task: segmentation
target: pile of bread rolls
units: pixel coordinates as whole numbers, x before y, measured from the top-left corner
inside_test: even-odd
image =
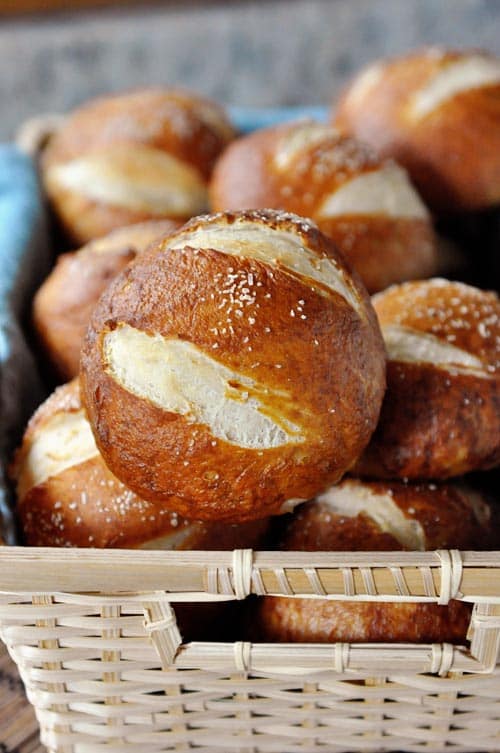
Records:
[[[41,157],[42,179],[56,217],[69,243],[86,245],[60,257],[35,297],[32,318],[41,349],[57,381],[65,381],[34,414],[11,466],[23,539],[26,545],[202,549],[267,546],[295,550],[352,551],[497,548],[499,539],[493,502],[465,475],[500,465],[500,302],[496,293],[442,278],[441,242],[434,228],[497,210],[500,203],[500,60],[484,52],[429,50],[374,64],[348,87],[329,124],[301,121],[238,136],[221,107],[181,90],[149,90],[99,99],[78,109],[51,138]],[[464,641],[470,614],[466,604],[359,603],[266,597],[249,606],[247,637],[276,641]]]

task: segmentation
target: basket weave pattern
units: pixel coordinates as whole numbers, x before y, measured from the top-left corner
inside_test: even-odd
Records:
[[[500,574],[498,553],[411,552],[385,553],[340,554],[236,551],[231,553],[65,550],[5,548],[0,554],[0,634],[18,665],[40,724],[43,744],[56,753],[127,753],[176,750],[284,752],[369,750],[500,751],[500,668],[495,667],[500,639]],[[471,649],[444,644],[420,645],[193,643],[182,645],[171,604],[176,602],[242,599],[251,593],[324,598],[430,601],[442,603],[453,597],[475,602],[470,631]],[[51,583],[58,590],[40,591],[41,583]]]

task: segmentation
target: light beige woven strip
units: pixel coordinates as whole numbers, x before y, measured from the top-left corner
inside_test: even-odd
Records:
[[[234,658],[234,663],[237,671],[247,675],[251,668],[251,652],[252,644],[248,642],[244,642],[238,641],[233,644]]]
[[[233,551],[233,560],[232,564],[234,593],[237,600],[243,600],[251,593],[251,584],[253,564],[253,553],[252,549],[237,549]]]
[[[437,674],[440,676],[446,676],[449,672],[453,664],[454,654],[454,649],[453,645],[446,643],[441,644],[432,644],[431,666],[430,671],[433,674]]]
[[[468,637],[471,643],[470,647],[471,653],[483,666],[483,672],[491,672],[497,663],[500,653],[500,605],[496,604],[478,603],[474,605],[467,638]]]
[[[346,567],[342,568],[342,573],[344,589],[344,594],[348,597],[353,597],[356,593],[355,589],[353,576],[352,569]]]
[[[402,572],[399,567],[391,567],[390,569],[394,579],[399,595],[403,597],[409,597],[410,593]]]
[[[279,587],[279,593],[284,595],[293,596],[295,595],[291,587],[284,568],[276,567],[274,571]]]
[[[436,553],[441,562],[441,583],[438,604],[443,605],[448,604],[451,599],[455,599],[463,595],[460,591],[463,571],[461,553],[457,550],[438,550]]]
[[[304,568],[304,571],[307,576],[315,595],[322,597],[326,597],[326,592],[321,582],[318,572],[313,568]]]
[[[266,595],[266,591],[261,574],[259,569],[253,568],[252,577],[252,582],[253,592],[257,595]]]
[[[428,567],[424,567],[420,566],[419,569],[424,587],[425,594],[431,598],[436,599],[436,592],[432,575],[431,569]]]
[[[349,666],[349,656],[350,644],[340,642],[335,644],[334,649],[334,665],[335,671],[341,674],[345,673]]]
[[[182,641],[180,633],[177,624],[176,616],[174,611],[166,599],[165,594],[165,601],[144,602],[144,614],[145,616],[144,627],[152,642],[160,659],[162,667],[166,669],[171,667]]]
[[[443,601],[452,593],[464,600],[500,603],[500,553],[476,552],[462,552],[461,586],[457,587],[460,576],[460,563],[456,555],[441,555],[435,552],[382,552],[331,553],[294,552],[255,552],[251,583],[264,593],[319,597],[311,583],[310,570],[315,569],[328,598],[395,600],[431,601],[437,599],[432,594],[432,580]],[[119,592],[125,588],[132,592],[168,592],[170,602],[235,599],[232,569],[234,555],[230,552],[211,552],[209,560],[204,552],[93,550],[48,549],[5,547],[0,550],[0,604],[14,601],[8,594],[26,591],[45,593],[49,583],[53,586],[50,593]],[[410,595],[406,597],[400,595],[397,581],[391,568],[400,568]],[[372,571],[366,586],[361,573],[362,568]],[[375,591],[375,595],[366,594],[367,590]]]

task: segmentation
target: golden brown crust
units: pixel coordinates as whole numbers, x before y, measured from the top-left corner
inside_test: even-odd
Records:
[[[384,162],[371,149],[351,138],[341,135],[333,128],[322,127],[321,139],[306,143],[280,168],[276,160],[282,142],[297,132],[310,126],[314,128],[316,124],[300,121],[295,123],[269,127],[239,138],[229,145],[216,164],[210,185],[211,204],[215,211],[273,207],[285,209],[298,215],[314,219],[326,193],[333,192],[352,178],[380,168]]]
[[[333,490],[332,505],[327,502],[328,494],[298,507],[285,526],[280,538],[280,549],[304,551],[386,551],[407,549],[398,533],[398,524],[392,515],[392,529],[384,530],[376,518],[378,501],[383,500],[391,507],[395,504],[407,521],[416,522],[420,525],[422,538],[421,549],[429,550],[455,548],[464,549],[488,549],[495,533],[492,529],[490,508],[484,496],[460,485],[427,483],[407,484],[396,481],[361,481],[354,479],[345,479]],[[364,499],[367,507],[356,515],[343,514],[335,508],[335,494],[344,489],[351,495],[354,503],[357,497]]]
[[[398,643],[433,643],[437,642],[464,643],[471,615],[471,605],[453,600],[447,605],[408,603],[344,602],[304,599],[286,599],[282,597],[265,597],[259,611],[257,629],[260,640],[275,642],[291,642],[322,643],[342,642],[353,643]]]
[[[179,223],[171,220],[159,220],[141,223],[116,230],[98,241],[91,242],[78,251],[59,256],[54,268],[37,292],[33,301],[33,323],[43,349],[56,373],[63,380],[71,379],[79,373],[80,350],[92,311],[102,293],[112,279],[156,238],[169,234],[179,227]]]
[[[216,164],[210,187],[211,205],[214,210],[276,207],[313,219],[324,233],[331,238],[361,276],[369,292],[376,292],[393,283],[408,279],[428,277],[436,273],[436,240],[430,220],[422,207],[422,218],[389,216],[383,213],[340,214],[333,217],[323,216],[322,209],[323,202],[353,179],[393,167],[390,161],[379,158],[373,151],[359,142],[341,135],[335,129],[308,122],[299,122],[264,129],[235,140],[225,151]],[[286,144],[302,133],[306,134],[304,142],[281,164],[280,155]],[[311,129],[311,142],[307,142],[307,128]]]
[[[440,368],[431,363],[398,361],[389,358],[387,369],[387,389],[378,426],[365,452],[356,465],[356,472],[362,475],[384,478],[447,478],[471,471],[492,468],[500,463],[500,379],[498,369],[500,362],[500,303],[496,295],[461,284],[439,280],[397,286],[375,297],[374,303],[383,330],[389,326],[401,326],[415,333],[429,333],[441,343],[452,345],[477,358],[485,371],[482,375],[452,367]]]
[[[123,208],[113,205],[104,204],[86,197],[82,194],[59,187],[56,192],[46,190],[56,213],[58,222],[62,228],[65,236],[73,247],[90,242],[125,226],[146,222],[152,219],[152,214],[144,211],[135,211],[129,208]],[[184,219],[169,218],[181,223]]]
[[[422,117],[415,117],[413,107],[417,94],[450,65],[478,53],[474,51],[458,51],[428,48],[397,59],[381,61],[371,68],[373,73],[362,72],[346,91],[337,108],[334,122],[339,129],[369,144],[385,156],[393,157],[407,169],[426,201],[438,211],[478,210],[499,204],[500,198],[500,133],[498,127],[500,112],[499,82],[463,90],[448,98]],[[368,82],[365,91],[361,91],[363,75]],[[490,60],[488,53],[479,53]]]
[[[208,179],[216,159],[226,144],[234,137],[235,133],[222,108],[211,100],[181,89],[159,89],[151,88],[94,99],[81,106],[70,115],[62,128],[51,138],[44,155],[44,164],[64,162],[86,153],[91,150],[121,143],[125,144],[136,143],[151,145],[181,158],[197,169]],[[202,115],[205,108],[209,109],[212,115],[209,121]],[[215,128],[212,121],[218,121]]]
[[[107,290],[94,314],[82,358],[84,397],[97,442],[112,471],[142,497],[169,506],[174,495],[176,511],[191,518],[243,521],[280,512],[281,505],[292,498],[306,499],[343,474],[352,464],[373,431],[384,386],[384,355],[380,336],[365,292],[338,259],[331,243],[314,228],[301,219],[275,213],[250,212],[199,219],[186,226],[189,231],[213,225],[227,232],[248,222],[257,232],[262,228],[273,242],[272,228],[290,233],[319,257],[335,259],[360,307],[360,315],[342,295],[325,287],[321,294],[302,277],[288,272],[284,267],[207,248],[193,249],[188,246],[174,251],[176,235],[134,262]],[[278,421],[282,413],[300,427],[305,441],[258,450],[228,442],[214,435],[205,423],[189,423],[183,416],[165,409],[124,389],[108,371],[102,357],[103,337],[124,323],[140,331],[190,343],[212,359],[280,396],[269,399],[266,411]],[[229,305],[227,284],[237,275],[251,282],[252,295],[244,316],[231,319],[232,324],[221,323],[222,309]]]
[[[324,551],[378,551],[408,549],[403,540],[402,528],[409,524],[421,526],[422,549],[449,548],[487,548],[493,541],[489,507],[479,494],[458,486],[429,484],[407,485],[396,482],[364,482],[348,479],[319,498],[298,508],[285,526],[280,548],[287,550]],[[455,601],[446,606],[431,604],[333,601],[276,597],[266,597],[260,600],[252,630],[253,639],[290,642],[444,642],[461,643],[465,641],[471,610],[470,605]],[[341,497],[343,491],[347,491],[354,507],[361,500],[362,511],[351,515],[346,499]],[[404,517],[397,521],[396,513]]]
[[[157,548],[223,550],[257,545],[267,531],[268,521],[263,520],[235,526],[186,520],[141,499],[128,489],[109,471],[99,453],[94,456],[63,469],[34,485],[26,484],[28,491],[18,497],[17,509],[24,541],[29,546],[45,546],[115,548],[133,548],[140,547]],[[34,415],[28,427],[14,465],[12,475],[19,483],[24,475],[30,473],[27,460],[34,441],[45,432],[53,416],[80,412],[82,407],[77,379],[55,390]]]
[[[142,500],[124,487],[108,470],[100,456],[95,457],[66,469],[29,489],[18,501],[17,511],[24,544],[29,546],[115,548],[228,550],[244,547],[258,548],[267,532],[268,519],[237,525],[229,525],[186,520]],[[231,604],[175,604],[176,619],[183,641],[232,638],[231,628],[234,623]],[[61,413],[71,414],[81,410],[78,380],[59,387],[37,411],[29,424],[12,470],[13,477],[18,479],[27,471],[25,467],[27,455],[35,439],[45,431],[51,418]]]
[[[498,295],[492,291],[485,291],[463,283],[436,278],[432,280],[411,282],[391,287],[373,298],[373,303],[381,326],[396,325],[433,335],[444,342],[464,350],[480,359],[487,371],[493,375],[500,369],[500,303]]]
[[[333,220],[322,219],[318,224],[321,230],[334,241],[338,248],[343,252],[355,269],[359,271],[365,285],[370,293],[378,292],[397,282],[421,278],[431,277],[437,272],[436,239],[431,223],[423,219],[368,217],[361,215],[352,215]]]
[[[18,512],[24,543],[29,546],[115,548],[133,548],[193,550],[230,550],[236,548],[258,546],[268,528],[268,520],[252,521],[238,525],[188,520],[139,498],[122,484],[106,467],[100,455],[63,471],[32,488],[18,503]]]
[[[73,242],[82,243],[103,235],[118,227],[150,219],[159,219],[158,213],[105,202],[59,184],[48,177],[51,169],[88,156],[104,154],[111,148],[129,148],[132,152],[135,145],[158,150],[175,158],[198,173],[203,181],[208,181],[215,159],[235,134],[222,108],[211,101],[182,90],[172,89],[146,89],[92,100],[75,111],[56,134],[51,138],[42,156],[42,174],[46,189],[68,236]],[[184,220],[191,215],[166,211],[162,216]]]
[[[425,478],[446,479],[475,470],[485,470],[500,464],[500,409],[499,384],[497,379],[487,380],[461,374],[450,375],[430,365],[389,362],[387,368],[387,391],[377,428],[368,446],[356,465],[355,472],[361,475],[382,478]]]

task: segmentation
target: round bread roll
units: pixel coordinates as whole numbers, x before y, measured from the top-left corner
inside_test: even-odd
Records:
[[[500,59],[486,52],[474,50],[453,51],[436,48],[427,48],[396,59],[376,62],[361,73],[348,88],[338,106],[334,122],[339,129],[373,146],[384,156],[391,156],[406,167],[426,202],[439,212],[480,210],[498,204],[500,199]]]
[[[207,210],[207,184],[215,159],[235,134],[222,109],[214,103],[188,92],[174,89],[147,89],[134,92],[105,97],[89,102],[74,112],[50,140],[42,156],[42,176],[45,189],[66,233],[73,242],[81,244],[107,233],[115,228],[149,219],[170,218],[182,221]]]
[[[489,507],[479,494],[456,486],[427,484],[411,486],[396,482],[363,482],[349,478],[298,509],[284,530],[281,548],[288,550],[329,551],[432,550],[438,548],[484,548],[491,535]],[[432,603],[342,601],[276,597],[263,597],[259,602],[254,635],[264,640],[290,642],[464,642],[470,618],[471,606],[454,600],[445,607]]]
[[[154,240],[163,235],[168,235],[180,226],[173,220],[152,220],[115,230],[103,238],[90,242],[77,251],[60,255],[54,268],[35,295],[33,302],[33,322],[44,354],[59,377],[66,381],[74,377],[79,373],[80,351],[91,313],[103,291],[116,275]]]
[[[73,381],[57,389],[37,411],[31,419],[13,465],[12,474],[17,485],[18,513],[24,541],[28,546],[164,549],[192,549],[221,550],[257,546],[267,531],[268,521],[264,520],[235,525],[189,521],[140,499],[128,489],[109,471],[97,449],[81,403],[78,380]]]
[[[373,302],[378,315],[388,352],[387,381],[388,385],[378,426],[371,441],[356,467],[358,474],[380,478],[429,478],[444,479],[471,471],[492,468],[500,463],[500,301],[495,293],[483,291],[461,283],[437,279],[394,286],[374,297]]]
[[[375,315],[363,286],[349,271],[331,243],[312,223],[296,216],[269,210],[219,214],[198,218],[136,259],[107,289],[94,312],[82,354],[83,397],[98,445],[110,469],[142,498],[168,506],[188,518],[240,522],[283,512],[334,482],[353,465],[367,443],[376,424],[385,385],[385,351]]]
[[[210,187],[212,209],[216,210],[272,207],[288,210],[313,219],[327,236],[332,239],[361,276],[368,290],[373,293],[399,281],[432,276],[437,272],[436,241],[428,211],[409,181],[404,170],[392,161],[380,158],[370,149],[352,139],[341,135],[332,127],[306,121],[264,129],[234,141],[223,154],[216,165]]]

